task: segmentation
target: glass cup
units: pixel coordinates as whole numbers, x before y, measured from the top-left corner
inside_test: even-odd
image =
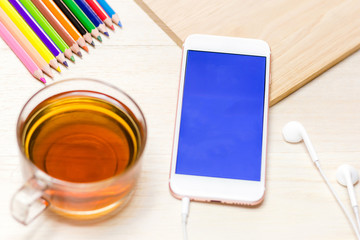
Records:
[[[130,198],[141,170],[141,161],[146,142],[147,132],[145,118],[137,104],[126,94],[117,88],[101,81],[86,79],[70,79],[51,84],[36,93],[24,106],[18,119],[17,128],[17,139],[20,150],[21,168],[26,183],[14,194],[11,204],[11,211],[14,218],[25,225],[29,223],[45,210],[49,208],[58,213],[65,216],[78,219],[92,219],[102,217],[124,205]]]

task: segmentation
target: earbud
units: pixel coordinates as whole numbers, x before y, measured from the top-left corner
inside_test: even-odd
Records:
[[[336,174],[337,179],[338,183],[346,187],[347,187],[351,203],[354,208],[358,205],[357,202],[354,190],[354,186],[359,180],[359,175],[355,168],[349,165],[345,164],[339,167]]]
[[[338,169],[337,174],[337,179],[340,184],[347,186],[351,201],[358,225],[358,227],[355,224],[349,213],[346,209],[330,183],[327,178],[320,165],[319,160],[306,131],[302,124],[296,121],[292,121],[287,123],[282,130],[283,136],[285,141],[292,143],[297,143],[303,140],[306,146],[310,156],[315,165],[319,171],[325,182],[341,208],[349,221],[356,235],[358,240],[360,240],[360,234],[358,228],[360,229],[360,222],[359,211],[355,195],[353,186],[359,179],[357,171],[352,167],[348,165],[343,165]]]
[[[289,122],[284,126],[282,131],[284,139],[288,142],[293,143],[297,143],[302,141],[303,140],[306,146],[312,160],[315,163],[319,160],[310,140],[310,139],[305,129],[302,124],[296,121],[292,121],[290,122]]]

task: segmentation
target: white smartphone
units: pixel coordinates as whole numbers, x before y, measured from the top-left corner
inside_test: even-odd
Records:
[[[267,43],[261,40],[204,35],[191,35],[184,41],[179,90],[169,185],[172,193],[176,198],[188,197],[192,200],[201,201],[210,201],[237,204],[254,205],[260,203],[263,199],[265,191],[265,176],[267,144],[268,111],[270,75],[270,49]]]

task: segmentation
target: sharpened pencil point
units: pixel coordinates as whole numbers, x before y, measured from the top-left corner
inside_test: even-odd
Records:
[[[75,62],[75,60],[74,56],[71,56],[70,59],[72,62]]]
[[[111,30],[115,31],[115,29],[113,25],[111,25],[110,28]]]
[[[110,36],[108,32],[104,32],[104,33],[108,38]]]
[[[119,20],[118,24],[122,29],[122,25],[120,21]]]
[[[56,70],[61,73],[61,71],[60,67],[57,67]]]
[[[49,66],[50,65],[47,65],[42,68],[43,72],[49,76],[49,77],[53,78],[53,75]]]
[[[76,53],[78,54],[77,55],[81,58],[82,58],[82,53],[80,51]]]
[[[68,64],[65,60],[63,63],[64,66],[68,67]]]
[[[87,46],[83,46],[82,48],[87,52],[89,52],[89,50]]]
[[[94,48],[95,46],[95,44],[93,40],[91,43],[91,44]]]
[[[102,40],[101,36],[98,36],[97,38],[101,43],[102,41]]]
[[[44,83],[46,83],[46,81],[44,77],[41,77],[40,80]]]

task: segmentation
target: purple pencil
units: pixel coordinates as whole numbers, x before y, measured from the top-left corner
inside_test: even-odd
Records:
[[[44,31],[18,0],[9,0],[9,1],[12,5],[23,18],[35,33],[41,40],[55,57],[61,63],[68,67],[68,65],[65,59],[64,55],[60,50]]]

